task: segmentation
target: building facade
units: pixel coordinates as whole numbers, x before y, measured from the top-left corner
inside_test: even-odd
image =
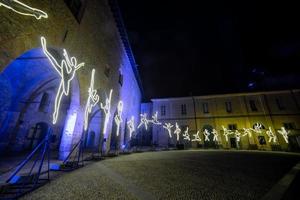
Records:
[[[282,150],[287,151],[299,151],[300,147],[300,90],[287,90],[285,91],[261,92],[202,96],[175,98],[152,99],[152,102],[143,106],[152,106],[152,115],[157,112],[158,119],[163,125],[152,125],[152,143],[161,147],[174,146],[177,144],[184,144],[185,148],[194,147],[236,149]],[[166,123],[171,123],[173,126],[171,130],[173,136],[170,138],[167,129],[162,126]],[[181,130],[181,133],[178,141],[174,133],[176,122]],[[189,140],[183,135],[188,128]],[[197,131],[199,137],[197,141]]]
[[[92,69],[95,69],[95,87],[100,97],[100,102],[95,106],[90,114],[88,130],[85,136],[85,146],[103,149],[106,153],[113,149],[118,149],[127,142],[128,138],[126,134],[126,121],[133,115],[137,121],[139,117],[142,91],[141,85],[133,55],[132,55],[120,14],[113,1],[105,0],[56,0],[52,1],[44,0],[27,0],[23,2],[32,7],[42,9],[49,17],[38,19],[31,16],[22,15],[4,6],[0,6],[0,135],[0,152],[2,153],[32,150],[44,137],[50,126],[52,132],[51,141],[51,148],[59,152],[59,156],[62,160],[68,155],[71,149],[79,140],[83,134],[84,112],[87,101]],[[67,51],[70,57],[77,57],[78,63],[85,62],[84,66],[78,70],[71,82],[69,95],[62,97],[57,123],[53,124],[52,116],[54,109],[54,104],[59,85],[62,79],[43,52],[41,42],[41,35],[46,38],[49,50],[59,63],[64,58],[63,49]],[[111,89],[113,90],[111,102],[111,113],[108,123],[106,132],[103,132],[104,113],[100,106],[108,97]],[[120,127],[120,133],[118,137],[114,136],[116,129],[114,118],[117,113],[117,105],[119,101],[123,101],[122,121]]]

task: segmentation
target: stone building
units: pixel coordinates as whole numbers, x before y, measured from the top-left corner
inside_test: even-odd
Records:
[[[51,148],[58,151],[61,159],[65,158],[74,144],[78,142],[83,131],[83,119],[85,105],[87,100],[92,68],[96,69],[95,78],[95,86],[100,97],[100,102],[104,102],[113,88],[111,107],[111,115],[106,133],[102,134],[104,115],[98,103],[90,115],[89,128],[86,135],[85,146],[95,147],[103,143],[103,149],[107,152],[113,148],[119,148],[128,141],[126,133],[126,120],[133,116],[138,120],[142,95],[141,83],[139,78],[136,64],[132,55],[120,14],[113,1],[105,0],[24,0],[23,3],[42,10],[47,13],[48,17],[39,19],[29,16],[21,15],[0,5],[0,124],[0,153],[31,150],[44,138],[49,126],[52,131]],[[78,63],[84,62],[85,66],[78,70],[71,84],[69,96],[63,97],[57,123],[52,125],[52,116],[56,93],[61,80],[60,76],[51,64],[43,52],[41,46],[41,35],[46,38],[49,50],[59,62],[63,59],[63,48],[71,56],[77,57]],[[113,118],[116,113],[117,105],[120,100],[124,102],[123,121],[121,125],[119,138],[114,137],[116,127]],[[117,147],[112,145],[115,139],[119,140]]]
[[[191,147],[218,148],[256,149],[265,150],[282,150],[299,151],[300,147],[300,90],[287,90],[281,91],[229,94],[175,98],[170,98],[152,99],[150,103],[144,104],[142,107],[146,106],[152,110],[152,115],[157,111],[159,121],[163,123],[170,123],[173,125],[172,130],[173,138],[169,138],[167,130],[161,125],[152,125],[152,143],[161,147],[174,146],[178,143],[184,144],[186,148]],[[176,121],[181,129],[180,139],[177,143],[174,133]],[[189,133],[191,141],[182,139],[185,128],[189,126]],[[288,133],[288,144],[281,133],[283,126]],[[198,130],[201,141],[192,141]],[[214,134],[211,134],[214,128],[218,134],[214,140]],[[207,137],[203,134],[205,130],[210,133]],[[270,139],[269,134],[273,134],[274,137]],[[224,135],[224,129],[227,136],[227,141]]]

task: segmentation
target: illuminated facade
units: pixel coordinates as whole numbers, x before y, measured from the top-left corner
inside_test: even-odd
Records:
[[[51,149],[56,150],[61,159],[66,157],[74,145],[80,140],[83,130],[85,115],[85,107],[88,101],[92,69],[95,69],[94,91],[99,95],[99,103],[92,108],[89,114],[84,146],[103,149],[107,154],[110,150],[112,135],[116,134],[114,119],[118,112],[117,108],[119,100],[123,102],[122,121],[119,125],[119,135],[118,140],[119,148],[130,139],[126,134],[127,122],[133,117],[139,121],[142,94],[141,83],[138,75],[137,66],[133,57],[119,11],[112,0],[82,0],[75,6],[74,1],[66,1],[62,0],[51,2],[44,0],[30,0],[25,2],[33,8],[38,8],[47,13],[47,17],[37,20],[33,17],[21,15],[3,6],[0,7],[0,20],[1,28],[0,45],[0,103],[0,153],[10,152],[31,151],[43,138],[50,127],[52,132],[51,143]],[[69,96],[63,95],[61,99],[59,113],[54,125],[52,122],[56,96],[62,79],[44,53],[41,42],[41,35],[47,39],[47,51],[59,62],[65,58],[64,48],[71,56],[86,64],[76,74],[69,84]],[[113,90],[110,108],[110,117],[106,126],[107,131],[103,131],[105,116],[100,104],[104,104],[111,90]]]
[[[185,130],[188,126],[191,139],[191,143],[183,139],[187,137],[182,133],[178,142],[175,137],[170,138],[167,130],[162,126],[152,126],[152,143],[162,147],[171,146],[176,146],[177,143],[182,143],[188,148],[190,147],[236,149],[280,150],[296,151],[300,151],[300,90],[287,90],[285,91],[277,91],[250,93],[216,95],[174,98],[152,99],[151,105],[153,113],[158,112],[158,120],[164,124],[169,122],[173,125],[178,124],[181,130]],[[175,128],[171,129],[174,133]]]

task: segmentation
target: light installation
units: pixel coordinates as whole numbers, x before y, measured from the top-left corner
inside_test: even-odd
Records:
[[[90,85],[88,91],[88,97],[85,109],[84,126],[84,130],[86,131],[88,127],[88,121],[89,115],[92,111],[92,108],[96,106],[96,105],[99,101],[99,95],[97,94],[97,90],[94,89],[94,81],[95,69],[93,69],[92,72],[91,76],[91,80]]]
[[[287,131],[284,127],[281,127],[281,129],[277,131],[278,133],[282,135],[286,143],[289,143],[288,139],[288,135],[290,132],[291,131]]]
[[[241,136],[243,137],[247,135],[250,137],[252,137],[252,132],[250,128],[243,128],[244,134]]]
[[[16,13],[21,14],[19,15],[30,16],[34,17],[38,20],[39,20],[43,18],[48,18],[48,17],[47,13],[43,11],[29,6],[19,1],[15,0],[0,0],[0,7],[2,6],[15,12]]]
[[[240,142],[241,134],[238,130],[235,130],[234,134],[236,138],[236,141],[239,142]]]
[[[267,134],[269,138],[268,142],[270,143],[272,141],[274,143],[278,142],[277,141],[277,137],[273,132],[270,126],[269,128],[266,132],[266,134]]]
[[[210,141],[209,136],[210,134],[208,130],[206,128],[203,132],[203,133],[205,137],[205,141]]]
[[[119,136],[120,127],[120,123],[121,124],[123,120],[122,119],[123,106],[123,102],[121,101],[119,101],[117,108],[117,113],[114,118],[115,122],[117,126],[116,135]]]
[[[223,126],[222,127],[224,133],[223,134],[225,137],[225,139],[228,143],[228,135],[233,134],[231,130],[229,130]]]
[[[127,124],[129,131],[129,137],[131,138],[132,137],[132,133],[135,131],[134,116],[130,117],[132,118],[127,122]]]
[[[186,131],[185,129],[183,136],[183,139],[186,140],[190,141],[189,128],[190,127],[186,127]]]
[[[148,125],[149,121],[147,118],[147,113],[143,113],[145,114],[140,114],[141,119],[140,120],[140,124],[139,122],[138,128],[140,128],[143,124],[144,126],[146,131],[148,129]]]
[[[47,57],[54,68],[58,73],[61,77],[61,79],[55,100],[55,103],[53,117],[53,124],[56,124],[60,107],[61,103],[61,100],[63,95],[67,96],[69,95],[70,85],[71,82],[74,78],[77,70],[79,69],[85,65],[85,63],[83,63],[77,64],[77,61],[75,57],[70,58],[66,50],[64,48],[63,53],[64,58],[59,65],[57,61],[50,53],[47,49],[47,45],[45,37],[41,37],[41,41],[42,47],[44,53]]]
[[[105,101],[105,105],[104,106],[101,102],[100,105],[100,107],[103,111],[105,115],[104,124],[103,130],[103,134],[105,134],[107,129],[108,122],[111,114],[110,109],[111,111],[111,102],[113,90],[111,89],[109,94],[109,98],[108,96]]]
[[[176,121],[174,134],[176,134],[177,137],[176,138],[178,142],[180,138],[181,129],[180,129],[178,124],[177,123]]]
[[[156,113],[152,116],[152,120],[149,120],[150,122],[156,125],[161,125],[161,122],[158,121],[158,112],[154,112]]]
[[[213,129],[211,133],[212,135],[213,133],[213,141],[218,141],[218,137],[219,135],[216,129]]]
[[[170,138],[172,138],[172,136],[171,131],[173,130],[171,130],[173,126],[171,123],[165,123],[165,125],[163,125],[163,128],[167,129],[168,133]]]
[[[201,142],[201,139],[199,133],[200,135],[200,131],[196,131],[198,132],[195,134],[193,134],[194,138],[193,140],[192,138],[192,141]]]
[[[262,133],[262,124],[258,123],[255,123],[254,128],[255,129],[251,129],[256,133]]]

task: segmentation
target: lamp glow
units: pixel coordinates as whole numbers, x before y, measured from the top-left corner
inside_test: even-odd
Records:
[[[120,124],[121,124],[123,120],[122,119],[123,106],[123,102],[121,101],[119,101],[117,108],[117,114],[114,119],[117,126],[116,135],[119,136]]]
[[[278,142],[277,141],[277,137],[273,132],[270,126],[269,128],[266,132],[266,134],[267,134],[269,138],[268,142],[270,143],[272,141],[274,143]]]
[[[277,131],[277,132],[282,135],[286,143],[289,143],[288,138],[288,134],[290,133],[289,129],[288,131],[283,127],[280,128],[282,129]]]
[[[77,64],[77,61],[75,57],[70,58],[66,50],[64,48],[63,53],[64,58],[61,62],[61,64],[59,64],[55,58],[48,52],[47,47],[46,39],[43,37],[41,37],[41,42],[44,54],[45,54],[54,68],[59,74],[61,77],[61,79],[55,100],[55,103],[53,117],[53,124],[56,124],[60,107],[61,103],[61,100],[63,95],[67,96],[69,95],[70,85],[71,82],[74,78],[77,70],[84,66],[86,64],[84,63]]]
[[[143,124],[144,126],[146,131],[148,129],[148,125],[149,121],[147,118],[147,113],[143,113],[145,114],[140,114],[141,119],[140,120],[140,124],[139,122],[138,128],[140,128]]]
[[[168,133],[170,138],[172,138],[172,136],[171,131],[173,130],[171,130],[173,126],[173,125],[170,124],[172,123],[165,123],[165,125],[163,125],[163,128],[167,129]]]
[[[201,139],[199,133],[200,135],[200,131],[197,131],[196,135],[195,133],[194,135],[193,133],[194,139],[191,140],[193,141],[201,142]]]
[[[99,101],[99,95],[97,94],[97,90],[94,89],[94,79],[95,69],[92,70],[90,86],[88,90],[88,98],[85,109],[84,127],[85,132],[86,131],[88,126],[88,121],[89,115],[92,111],[92,109]]]
[[[130,139],[132,136],[132,134],[135,130],[134,120],[134,116],[130,117],[132,118],[127,122],[127,124],[129,131]]]
[[[105,115],[104,124],[103,130],[103,134],[105,134],[107,129],[107,125],[111,114],[110,109],[111,111],[111,104],[112,94],[113,90],[111,88],[110,93],[108,98],[106,98],[105,104],[104,106],[101,102],[100,105],[100,106],[103,111]]]
[[[174,133],[174,135],[175,133],[177,137],[176,138],[178,142],[180,138],[179,138],[181,131],[181,129],[180,129],[178,124],[177,123],[176,121],[175,128],[176,126]]]
[[[34,17],[38,20],[40,20],[42,18],[48,18],[48,17],[47,13],[43,11],[29,6],[19,1],[15,0],[0,0],[0,7],[2,6],[15,12],[16,13],[21,14],[19,15],[30,16]]]
[[[205,141],[210,141],[209,136],[210,134],[208,130],[206,128],[203,133],[205,137]]]
[[[189,132],[189,127],[186,127],[186,130],[185,130],[183,135],[183,139],[186,140],[190,141],[190,136],[188,132]]]

